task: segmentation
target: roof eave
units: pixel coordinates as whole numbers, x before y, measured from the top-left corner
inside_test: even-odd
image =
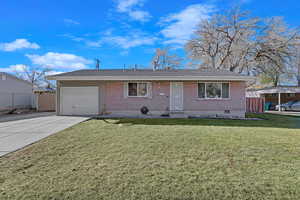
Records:
[[[252,81],[256,78],[248,76],[247,76],[48,76],[47,79],[50,80],[61,80],[72,81],[70,80],[77,81],[93,81],[97,80],[108,81],[133,81],[137,80],[144,81],[169,81],[167,80],[176,81],[194,81],[209,80],[218,81],[216,80],[225,81]]]

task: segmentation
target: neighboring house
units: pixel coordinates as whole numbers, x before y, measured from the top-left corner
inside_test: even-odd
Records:
[[[0,72],[0,111],[3,110],[8,110],[14,108],[31,108],[34,102],[33,88],[31,83],[22,79],[18,78],[14,76],[4,72]]]
[[[149,110],[149,114],[154,115],[159,115],[168,113],[173,114],[183,114],[186,116],[212,116],[245,117],[245,96],[246,82],[252,80],[251,77],[225,71],[191,70],[160,70],[156,71],[150,70],[80,70],[47,77],[50,80],[57,80],[57,115],[88,115],[111,114],[129,116],[127,115],[135,116],[141,114],[140,109],[145,105]]]

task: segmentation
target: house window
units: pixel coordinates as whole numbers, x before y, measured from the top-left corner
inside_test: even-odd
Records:
[[[128,96],[131,97],[143,97],[147,96],[148,92],[147,85],[147,83],[128,83]]]
[[[213,83],[207,82],[209,83],[198,83],[198,97],[202,99],[224,99],[229,98],[229,83]]]

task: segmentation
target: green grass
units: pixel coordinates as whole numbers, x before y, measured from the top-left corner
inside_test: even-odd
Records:
[[[251,117],[261,117],[267,120],[255,121],[195,119],[131,119],[109,120],[90,120],[49,137],[24,149],[0,158],[0,199],[52,199],[80,199],[84,200],[107,199],[168,199],[173,200],[212,199],[240,199],[255,200],[266,199],[271,200],[300,199],[300,128],[300,118],[272,115],[251,115]]]

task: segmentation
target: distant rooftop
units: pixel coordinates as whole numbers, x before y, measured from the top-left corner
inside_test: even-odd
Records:
[[[300,93],[300,86],[279,86],[277,87],[268,87],[257,89],[247,89],[247,93],[250,95],[257,94],[265,94],[282,93]]]
[[[252,88],[246,89],[249,91],[256,91],[265,90],[280,89],[300,89],[300,86],[288,86],[290,85],[285,86],[281,85],[282,86],[276,86],[278,87],[272,86],[268,87],[256,88]]]
[[[32,85],[32,83],[28,81],[18,77],[12,74],[5,72],[1,72],[0,70],[0,75],[3,75],[8,76],[16,80],[24,82],[28,84]]]

